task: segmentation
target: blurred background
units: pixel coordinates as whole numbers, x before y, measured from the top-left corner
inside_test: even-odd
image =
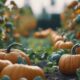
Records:
[[[34,23],[35,26],[36,24],[36,28],[40,27],[44,29],[51,27],[52,29],[56,30],[57,28],[62,26],[62,21],[64,21],[64,11],[69,4],[74,1],[77,1],[75,0],[45,0],[47,1],[43,0],[19,0],[21,1],[17,0],[6,0],[5,5],[5,6],[9,6],[8,7],[11,11],[14,5],[16,8],[17,9],[21,12],[23,12],[24,17],[25,16],[23,19],[23,21],[25,17],[26,19],[26,22],[25,22],[27,25],[27,19],[30,17],[31,18],[33,23]],[[15,4],[11,4],[11,1],[15,2],[13,3]],[[17,15],[19,15],[18,12],[17,10]]]

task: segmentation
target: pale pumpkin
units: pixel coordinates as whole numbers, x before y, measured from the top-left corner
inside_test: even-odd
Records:
[[[13,64],[15,65],[10,65],[4,68],[2,72],[1,71],[1,76],[8,75],[11,79],[12,80],[18,80],[23,77],[24,77],[29,80],[33,80],[36,76],[41,76],[43,79],[44,80],[45,77],[44,74],[43,70],[41,68],[37,66],[32,66],[20,64]]]

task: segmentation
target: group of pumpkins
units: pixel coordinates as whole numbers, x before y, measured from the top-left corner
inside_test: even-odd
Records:
[[[79,56],[80,50],[80,44],[75,44],[71,41],[67,41],[67,39],[65,42],[65,38],[57,33],[56,31],[51,31],[53,30],[49,29],[44,31],[38,32],[37,31],[34,35],[34,37],[39,38],[45,38],[49,35],[50,35],[53,45],[54,43],[54,48],[61,49],[71,49],[71,52],[67,54],[63,54],[60,58],[58,63],[59,67],[59,70],[63,73],[68,75],[73,74],[75,74],[77,69],[80,68],[80,54]]]
[[[45,76],[43,71],[40,67],[36,66],[32,66],[30,60],[31,59],[27,56],[29,55],[27,55],[23,52],[20,50],[16,49],[12,49],[11,50],[12,46],[17,45],[21,45],[18,43],[14,43],[10,44],[7,48],[8,49],[0,49],[0,76],[1,78],[6,75],[11,79],[9,80],[36,80],[36,77],[40,76],[42,79],[43,80],[45,80]]]
[[[37,32],[34,33],[34,37],[39,38],[45,38],[49,36],[50,36],[51,41],[54,46],[55,49],[71,49],[73,45],[74,45],[72,41],[68,41],[66,40],[66,36],[62,36],[57,33],[57,32],[50,29],[48,29],[43,31]]]
[[[72,3],[68,5],[66,9],[64,11],[64,15],[65,17],[63,21],[65,25],[66,29],[70,30],[75,29],[76,29],[77,25],[78,27],[80,26],[76,24],[80,22],[80,17],[79,20],[76,20],[77,16],[80,16],[80,2],[78,1],[73,1]],[[76,26],[76,27],[75,28],[75,26]]]

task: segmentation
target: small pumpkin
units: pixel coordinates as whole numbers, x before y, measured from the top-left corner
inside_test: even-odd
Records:
[[[80,14],[80,9],[77,9],[77,11],[76,9],[74,13],[76,14]]]
[[[15,49],[10,49],[15,45],[21,45],[18,43],[14,43],[10,44],[7,48],[8,49],[0,49],[0,59],[3,60],[8,60],[12,62],[13,63],[17,63],[18,59],[19,55],[20,56],[25,59],[28,64],[31,64],[29,57],[23,52],[21,50]]]
[[[68,75],[73,74],[75,74],[76,70],[80,67],[80,55],[77,55],[77,53],[75,54],[76,51],[75,51],[78,46],[77,47],[73,46],[72,51],[71,50],[72,54],[66,54],[62,55],[59,61],[59,70],[63,73]],[[80,47],[80,46],[79,45],[79,47]]]
[[[10,65],[6,67],[5,67],[1,73],[1,76],[8,75],[11,79],[12,80],[18,80],[23,77],[27,78],[28,80],[32,80],[37,76],[39,76],[43,78],[44,79],[45,78],[43,70],[39,67],[37,66],[32,66],[20,64],[12,64],[14,65]],[[16,77],[16,75],[17,75],[17,76]]]
[[[53,31],[51,33],[51,39],[53,43],[54,43],[60,40],[64,40],[63,36],[59,35],[57,32]]]
[[[73,51],[72,49],[73,52],[71,53],[77,54],[75,53],[80,54],[80,44],[78,43],[76,44],[72,47]]]
[[[66,42],[61,40],[59,41],[57,41],[54,46],[55,49],[71,49],[73,45],[73,42],[71,41],[66,41]]]
[[[72,3],[68,5],[69,10],[70,9],[74,7],[78,4],[78,1],[73,1]]]
[[[12,64],[10,61],[6,60],[0,60],[0,73],[4,68],[5,67]]]
[[[80,40],[80,32],[79,31],[76,35],[76,38]]]
[[[35,38],[46,38],[49,34],[51,31],[51,29],[46,29],[48,30],[43,30],[42,32],[42,30],[38,32],[35,32],[34,35]]]

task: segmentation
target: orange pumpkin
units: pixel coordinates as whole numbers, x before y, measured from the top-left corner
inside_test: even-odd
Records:
[[[76,14],[80,14],[80,7],[79,9],[77,9],[73,12]]]
[[[10,61],[6,60],[0,60],[0,73],[4,68],[5,67],[12,64]]]
[[[74,47],[72,48],[72,51],[73,53],[72,54],[65,54],[61,56],[60,60],[59,60],[59,68],[62,73],[70,75],[70,74],[75,74],[76,71],[77,69],[80,68],[80,55],[77,55],[77,53],[75,54],[76,50],[77,47],[74,46]],[[77,45],[78,46],[78,45]],[[79,47],[80,47],[80,46]],[[75,49],[74,48],[75,48]],[[75,50],[75,51],[74,50]],[[73,55],[72,55],[73,54]]]
[[[78,1],[73,1],[72,3],[68,5],[68,8],[72,8],[78,4]]]
[[[80,67],[80,62],[79,64],[80,60],[80,55],[71,55],[65,54],[67,55],[63,55],[60,60],[59,63],[59,68],[62,73],[67,74],[75,74],[76,70],[76,69]]]
[[[20,50],[16,49],[12,49],[11,50],[12,46],[17,45],[21,45],[17,43],[11,43],[13,44],[9,45],[7,49],[0,49],[0,59],[4,60],[8,60],[12,62],[13,63],[17,63],[18,61],[18,57],[22,57],[20,58],[25,59],[28,64],[31,64],[29,57],[23,52]]]
[[[54,43],[60,40],[64,40],[63,36],[62,36],[57,33],[58,32],[52,31],[50,35],[52,42],[53,43]]]
[[[35,38],[44,38],[48,37],[48,36],[51,31],[51,29],[46,29],[48,30],[43,30],[42,32],[42,30],[38,32],[35,32],[34,35]]]
[[[76,43],[78,44],[75,44],[72,48],[72,53],[77,54],[75,53],[80,54],[80,44]]]
[[[57,41],[54,46],[55,49],[71,49],[73,45],[73,42],[71,41],[67,41],[65,42],[61,40],[59,41]]]
[[[79,31],[76,35],[76,38],[79,39],[80,39],[80,33]]]
[[[12,80],[18,80],[23,77],[24,77],[29,80],[33,80],[36,76],[40,76],[44,79],[45,78],[43,70],[37,66],[32,66],[20,64],[13,64],[15,65],[10,65],[4,68],[2,72],[1,71],[1,76],[8,75],[11,79]]]

